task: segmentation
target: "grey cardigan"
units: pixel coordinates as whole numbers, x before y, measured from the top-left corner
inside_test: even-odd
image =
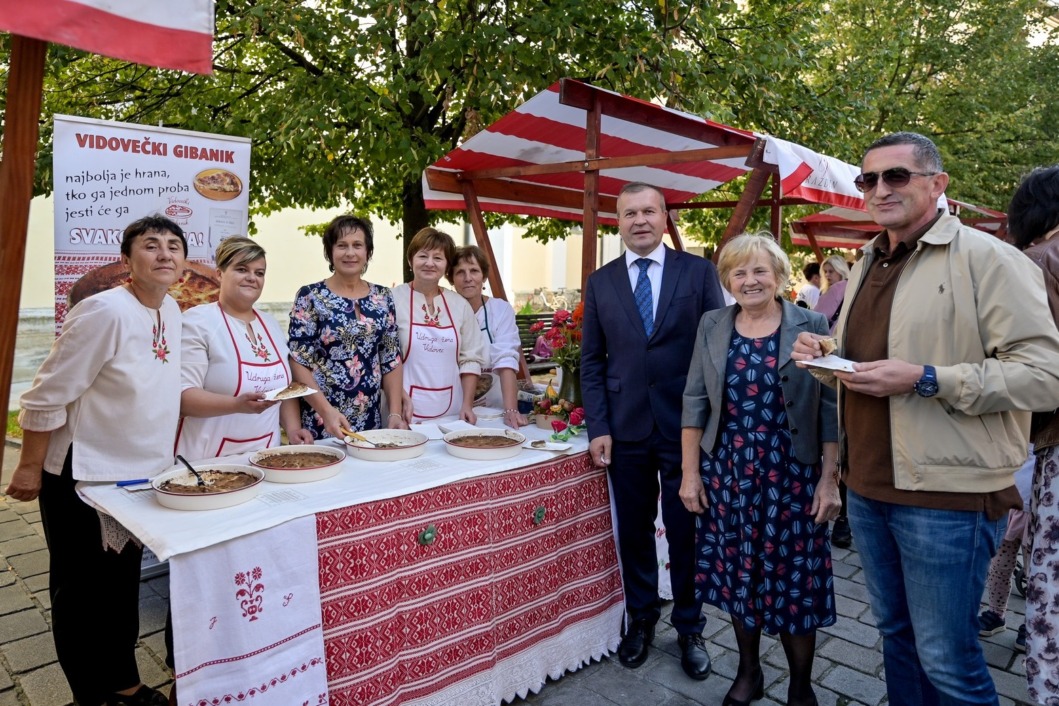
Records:
[[[779,374],[784,403],[787,407],[787,420],[797,460],[807,464],[818,464],[822,453],[821,444],[827,442],[837,442],[838,430],[835,391],[821,384],[806,370],[797,366],[790,356],[796,338],[802,330],[829,336],[828,322],[824,316],[783,301],[777,369]],[[705,429],[700,447],[711,455],[718,441],[722,406],[724,402],[723,388],[729,350],[738,304],[708,312],[700,319],[683,398],[682,426]]]

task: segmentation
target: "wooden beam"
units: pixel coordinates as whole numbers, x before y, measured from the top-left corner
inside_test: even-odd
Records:
[[[815,257],[817,262],[822,264],[825,258],[824,254],[817,241],[814,234],[808,233],[807,232],[806,237],[810,247]]]
[[[673,210],[667,210],[666,219],[667,229],[670,234],[673,244],[675,250],[683,252],[685,248],[677,226],[673,216]]]
[[[18,35],[11,35],[11,50],[4,121],[3,154],[0,160],[0,279],[0,393],[0,409],[3,419],[7,419],[26,245],[28,222],[35,170],[47,42]],[[0,444],[0,463],[4,447]]]
[[[584,291],[590,274],[595,270],[597,254],[598,213],[600,206],[599,183],[599,170],[589,170],[584,173],[582,264],[581,269],[581,290]],[[602,112],[599,100],[593,100],[586,113],[586,138],[585,155],[587,160],[593,160],[599,157]]]
[[[715,259],[728,241],[744,232],[749,221],[756,203],[762,195],[771,175],[770,171],[760,168],[754,168],[728,224],[715,253]]]
[[[463,181],[463,191],[468,219],[474,233],[477,245],[485,254],[489,264],[489,274],[488,279],[491,291],[494,297],[508,301],[494,252],[491,246],[484,218],[473,182]],[[519,348],[519,371],[518,376],[527,380],[532,379],[525,356]]]
[[[771,180],[770,221],[770,230],[777,242],[782,241],[782,219],[781,192],[779,173],[773,173]]]
[[[555,206],[582,211],[584,204],[583,192],[536,184],[506,180],[487,180],[474,180],[476,192],[479,198],[493,198],[546,206]],[[426,172],[428,183],[433,190],[463,195],[461,174],[428,168]],[[599,209],[611,213],[616,212],[616,197],[599,196]],[[576,215],[571,214],[570,219],[576,221]]]
[[[734,208],[741,202],[737,200],[726,200],[722,201],[690,202],[680,202],[666,205],[668,209],[675,210],[709,209],[726,208]],[[799,198],[781,198],[779,202],[781,206],[804,205],[813,205],[818,206],[823,205],[818,202]],[[754,204],[755,207],[766,207],[771,206],[773,202],[771,199],[761,199]]]
[[[602,114],[662,131],[694,139],[717,146],[731,146],[752,144],[755,140],[754,136],[696,118],[691,118],[666,110],[660,106],[640,101],[631,101],[625,96],[615,94],[569,78],[560,79],[559,98],[560,104],[580,108],[587,111],[593,110],[596,105]]]
[[[653,166],[699,162],[744,157],[749,157],[753,145],[742,145],[727,147],[717,147],[675,152],[663,152],[615,157],[608,157],[542,164],[529,164],[468,171],[462,172],[463,176],[470,179],[518,178],[528,176],[576,172],[598,171],[643,166]]]

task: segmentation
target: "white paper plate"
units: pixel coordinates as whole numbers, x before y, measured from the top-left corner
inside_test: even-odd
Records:
[[[341,464],[345,459],[345,455],[341,450],[319,445],[289,445],[266,449],[253,454],[249,460],[251,464],[262,469],[265,473],[265,479],[271,482],[284,483],[298,483],[319,481],[335,476],[341,471]],[[290,468],[272,468],[267,465],[266,459],[271,455],[296,455],[306,453],[320,453],[331,457],[331,462],[310,467],[294,469]]]
[[[309,388],[304,391],[287,396],[283,399],[294,399],[310,395],[316,393],[317,390]],[[266,392],[265,391],[263,399],[270,401],[274,401],[277,394],[287,387],[277,389]]]
[[[555,452],[566,452],[573,448],[573,444],[538,440],[528,441],[522,447],[533,450],[539,450]]]
[[[191,465],[198,471],[218,470],[225,472],[243,472],[254,476],[256,480],[253,484],[239,489],[207,494],[190,494],[170,492],[161,489],[161,484],[171,479],[191,477],[190,473],[182,464],[153,478],[151,484],[154,489],[156,498],[160,504],[171,509],[184,510],[210,510],[231,507],[248,501],[255,497],[264,478],[264,470],[250,466],[233,464],[204,463]]]
[[[443,437],[446,445],[446,449],[451,455],[461,458],[472,460],[498,460],[510,458],[518,455],[522,450],[522,444],[526,443],[526,437],[522,434],[508,429],[475,428],[471,430],[449,432]],[[477,436],[500,436],[508,438],[515,442],[510,446],[494,448],[483,448],[463,446],[454,443],[463,437],[474,437]]]
[[[400,445],[392,447],[374,447],[370,444],[363,441],[350,438],[345,438],[345,451],[352,457],[368,461],[388,462],[411,459],[420,456],[425,452],[428,439],[426,435],[414,431],[395,429],[381,429],[358,432],[363,436],[374,443],[395,443]]]

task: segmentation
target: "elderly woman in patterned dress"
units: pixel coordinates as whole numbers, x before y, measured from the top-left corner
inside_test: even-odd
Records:
[[[770,235],[741,235],[723,248],[718,265],[721,282],[737,300],[734,305],[702,315],[683,398],[681,498],[688,510],[698,514],[696,590],[704,601],[730,613],[739,651],[739,668],[723,706],[742,706],[763,696],[764,678],[759,656],[761,631],[779,635],[791,671],[786,704],[804,706],[817,704],[810,681],[817,628],[832,625],[836,620],[827,524],[839,511],[836,462],[838,449],[835,394],[790,360],[791,349],[800,331],[828,334],[826,317],[793,305],[780,298],[790,274],[789,260]]]
[[[1059,415],[1058,411],[1034,415],[1031,430],[1036,462],[1031,494],[1029,531],[1030,541],[1026,596],[1026,656],[1025,667],[1030,695],[1040,703],[1052,706],[1059,703]],[[1024,178],[1013,197],[1009,207],[1008,224],[1009,240],[1042,268],[1052,320],[1059,325],[1059,237],[1055,237],[1059,231],[1059,165],[1034,170]],[[1040,322],[1046,326],[1053,322]]]
[[[333,274],[326,280],[302,287],[297,293],[290,317],[289,330],[290,368],[295,380],[319,390],[316,394],[301,398],[302,424],[317,439],[329,436],[341,438],[341,428],[357,431],[382,428],[408,428],[402,416],[402,371],[394,303],[389,289],[362,279],[374,250],[372,225],[366,219],[346,215],[335,218],[326,228],[323,238],[324,253]],[[389,415],[383,420],[382,393],[386,395]]]

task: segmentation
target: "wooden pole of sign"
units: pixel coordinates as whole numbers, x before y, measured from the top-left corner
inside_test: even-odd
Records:
[[[599,181],[600,173],[598,169],[586,169],[584,175],[582,264],[581,271],[581,290],[584,291],[589,275],[595,270],[597,257],[598,216],[599,202]],[[602,113],[599,101],[594,96],[590,110],[586,110],[586,139],[585,154],[586,160],[594,160],[600,156],[601,122]]]
[[[47,42],[12,34],[4,124],[3,153],[0,159],[0,270],[0,408],[6,421],[10,393],[30,204],[32,195],[42,98],[42,92]],[[2,462],[4,445],[0,445],[0,462]]]

